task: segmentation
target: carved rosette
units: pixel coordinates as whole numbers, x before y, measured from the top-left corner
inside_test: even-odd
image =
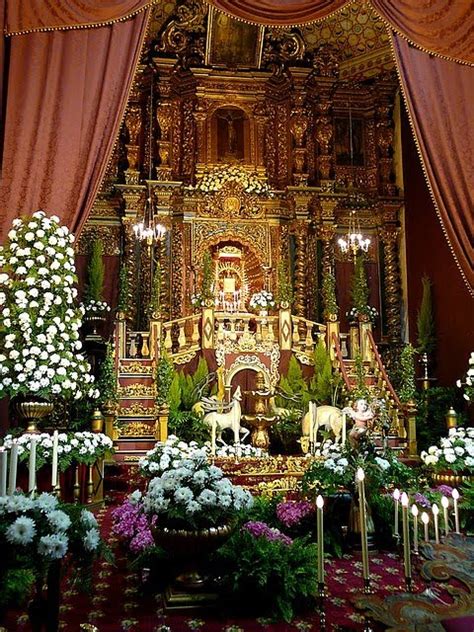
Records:
[[[401,305],[401,287],[399,261],[398,243],[399,229],[395,226],[388,226],[381,229],[379,233],[383,244],[384,252],[384,263],[385,285],[386,290],[385,299],[385,304],[387,320],[387,328],[391,342],[396,342],[400,340],[401,336],[400,303]]]

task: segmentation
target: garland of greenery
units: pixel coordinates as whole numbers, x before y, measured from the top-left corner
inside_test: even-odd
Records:
[[[278,265],[278,284],[277,301],[281,304],[285,302],[291,305],[294,299],[294,296],[292,284],[290,278],[287,262],[286,260],[281,260]]]
[[[166,352],[163,352],[157,363],[155,378],[156,392],[155,401],[157,406],[161,407],[165,405],[170,405],[170,391],[175,375],[173,364]]]
[[[90,257],[87,269],[87,281],[84,296],[84,302],[86,303],[93,301],[99,302],[103,301],[104,270],[103,255],[103,248],[102,243],[99,239],[95,239],[92,244]]]
[[[161,309],[161,302],[162,280],[162,271],[160,263],[156,261],[153,281],[152,292],[150,304],[150,311],[151,315],[158,315]]]
[[[201,294],[201,298],[205,301],[212,301],[213,299],[212,287],[213,279],[212,262],[212,258],[210,252],[206,251],[203,256],[202,275]]]
[[[399,393],[400,400],[404,403],[415,399],[416,393],[415,370],[415,366],[414,357],[416,352],[411,344],[407,344],[402,351],[400,357],[401,387]]]
[[[336,296],[336,279],[331,269],[326,269],[323,275],[322,291],[321,289],[323,301],[323,309],[324,317],[327,318],[334,314],[338,314],[339,309]]]
[[[129,285],[128,268],[126,264],[123,264],[120,269],[119,276],[119,286],[118,297],[117,310],[118,312],[127,313],[129,306]]]
[[[363,258],[361,254],[356,257],[354,268],[354,273],[352,279],[352,289],[351,293],[353,306],[357,311],[358,315],[363,315],[370,316],[368,308],[368,302],[370,293]]]
[[[370,392],[367,386],[365,381],[366,375],[363,359],[361,353],[356,353],[354,360],[354,366],[356,377],[356,384],[352,392],[355,399],[363,399],[368,400],[370,396]]]
[[[421,305],[417,315],[418,346],[417,350],[421,353],[425,353],[431,355],[434,353],[436,345],[436,338],[432,299],[432,285],[429,277],[425,276],[422,279],[423,291]]]
[[[97,384],[99,392],[98,404],[103,405],[109,402],[114,403],[118,402],[117,387],[117,379],[115,367],[113,343],[109,342],[107,344],[105,358],[100,366],[98,382]]]

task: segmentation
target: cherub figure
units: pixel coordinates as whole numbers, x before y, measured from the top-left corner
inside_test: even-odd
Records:
[[[352,447],[357,448],[359,445],[361,440],[366,434],[370,423],[374,417],[374,413],[365,399],[361,398],[355,401],[352,407],[344,407],[343,412],[354,420],[354,424],[348,436]]]

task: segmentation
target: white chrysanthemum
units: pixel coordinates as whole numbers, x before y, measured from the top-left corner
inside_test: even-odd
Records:
[[[40,511],[47,512],[54,510],[58,505],[58,501],[56,497],[50,494],[43,492],[35,501],[35,505]]]
[[[34,521],[32,518],[25,516],[20,516],[6,529],[6,539],[12,544],[27,545],[31,543],[36,533],[36,526]]]
[[[100,534],[97,528],[90,528],[86,533],[83,540],[84,548],[88,551],[95,551],[98,547],[100,543]]]
[[[38,553],[44,557],[51,559],[61,559],[66,555],[68,547],[68,538],[63,534],[54,534],[41,537],[38,546]]]
[[[65,532],[71,525],[71,520],[68,515],[64,512],[60,510],[52,510],[47,516],[48,521],[52,528],[57,532]]]
[[[32,509],[34,505],[33,501],[29,498],[21,494],[14,494],[7,497],[7,502],[5,508],[7,512],[12,513],[24,513]]]

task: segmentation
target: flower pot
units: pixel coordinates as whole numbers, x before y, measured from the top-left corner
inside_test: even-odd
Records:
[[[97,312],[93,312],[85,315],[83,319],[88,328],[90,332],[89,335],[94,336],[98,336],[97,330],[99,326],[106,322],[106,317],[102,314]]]
[[[455,472],[451,470],[445,470],[447,471],[432,473],[431,477],[434,484],[439,485],[459,486],[465,483],[470,483],[474,482],[474,475],[468,472],[459,471]]]
[[[207,580],[205,573],[205,565],[210,555],[223,545],[230,536],[233,527],[229,524],[219,526],[196,530],[161,528],[157,527],[153,530],[155,542],[172,556],[176,564],[177,573],[175,582],[180,586],[188,590],[198,591],[206,586]]]
[[[14,399],[14,409],[18,417],[25,423],[26,427],[25,432],[32,434],[39,434],[38,425],[39,420],[50,414],[54,408],[54,403],[33,395],[25,395],[25,396]]]

